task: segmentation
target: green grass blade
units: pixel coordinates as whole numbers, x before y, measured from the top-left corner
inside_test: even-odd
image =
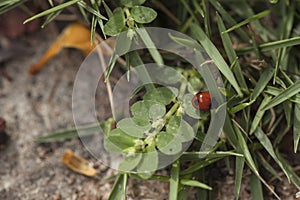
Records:
[[[294,113],[294,121],[293,132],[294,148],[294,153],[296,153],[298,148],[300,136],[300,104],[295,104]]]
[[[278,159],[282,162],[283,166],[288,173],[292,182],[294,183],[296,187],[300,190],[300,178],[295,172],[291,165],[279,154],[281,153],[277,153],[278,157]]]
[[[70,1],[69,1],[65,3],[59,5],[51,8],[40,13],[29,18],[24,21],[24,25],[25,24],[35,19],[45,16],[54,12],[56,12],[65,8],[72,5],[77,3],[83,0],[72,0]]]
[[[204,18],[205,17],[205,13],[203,9],[201,7],[198,1],[196,0],[192,0],[192,2],[194,6],[195,7],[197,12]]]
[[[99,10],[95,10],[95,9],[91,7],[83,1],[79,1],[78,4],[80,6],[87,10],[87,11],[91,13],[97,17],[103,20],[108,20],[107,18],[102,15],[101,15]]]
[[[188,197],[191,187],[189,186],[182,186],[182,187],[178,195],[178,200],[186,200]]]
[[[106,1],[102,1],[104,8],[109,18],[113,15],[113,13],[109,7],[105,2]]]
[[[181,0],[181,2],[186,10],[190,14],[192,19],[199,24],[198,18],[196,16],[191,8],[188,3],[189,2],[185,0]]]
[[[222,6],[220,2],[216,0],[210,0],[210,2],[215,8],[222,16],[222,18],[232,26],[238,23],[231,17],[231,16]],[[249,42],[250,40],[250,39],[246,32],[241,29],[237,29],[237,31],[236,31],[239,35],[244,41]]]
[[[241,18],[247,18],[251,17],[255,15],[255,12],[253,11],[254,7],[253,5],[250,5],[249,1],[242,0],[237,3],[233,4],[229,4],[229,5],[231,8],[231,9],[236,11],[238,15],[240,15]],[[255,32],[261,37],[263,41],[267,41],[269,37],[270,38],[273,40],[277,39],[274,34],[267,29],[266,30],[266,26],[263,26],[260,22],[259,20],[252,20],[251,23],[255,28]]]
[[[242,179],[244,166],[245,160],[245,158],[243,157],[236,157],[235,174],[235,199],[238,200],[239,198],[240,191]]]
[[[257,174],[259,174],[258,171],[257,167],[252,157],[247,144],[242,133],[237,126],[237,125],[234,124],[233,126],[238,139],[239,145],[239,147],[243,153],[247,162],[248,162],[249,167]]]
[[[285,115],[285,116],[287,123],[287,127],[291,127],[291,123],[292,115],[291,117],[292,113],[292,102],[290,101],[287,101],[283,102],[283,107]]]
[[[290,37],[291,31],[293,26],[294,16],[294,7],[293,5],[288,7],[288,12],[283,15],[284,19],[282,21],[282,25],[280,26],[284,27],[280,30],[281,35],[281,39],[285,39],[289,37]],[[277,57],[275,67],[275,71],[273,80],[273,84],[275,84],[276,79],[279,68],[283,59],[286,55],[286,48],[280,48],[277,54]],[[283,10],[285,11],[286,6],[283,6]]]
[[[279,180],[282,181],[282,179],[278,174],[278,173],[273,167],[264,157],[261,153],[258,153],[258,155],[259,163],[271,174]]]
[[[200,43],[210,57],[214,62],[218,68],[221,72],[231,84],[234,88],[240,97],[241,95],[242,97],[242,93],[238,84],[232,72],[227,64],[217,49],[214,45],[209,39],[201,28],[196,24],[192,24],[191,29],[192,34]]]
[[[269,14],[272,11],[268,10],[265,10],[267,11],[264,11],[252,16],[241,22],[235,25],[223,32],[221,33],[228,33],[236,29],[240,28],[240,27],[245,25],[252,21],[262,18]]]
[[[177,200],[179,189],[179,183],[180,179],[179,178],[180,166],[179,159],[172,164],[171,174],[170,183],[169,200]]]
[[[252,101],[244,103],[242,103],[232,108],[231,107],[229,113],[234,114],[240,111],[245,109],[247,107],[251,105],[256,101],[254,100],[252,100]]]
[[[287,39],[279,40],[272,42],[270,42],[259,45],[259,49],[262,51],[269,51],[274,50],[280,48],[288,47],[298,45],[300,44],[300,37],[298,36],[296,37],[295,37]],[[243,54],[252,52],[255,49],[252,47],[253,46],[245,48],[235,50],[239,54]]]
[[[6,0],[8,1],[4,1],[0,2],[0,15],[4,14],[4,13],[9,11],[14,8],[18,7],[22,5],[26,2],[30,0],[21,0],[17,2],[13,2],[10,0]]]
[[[266,90],[264,92],[271,95],[276,96],[277,96],[282,93],[283,90],[275,87],[269,86],[267,86]],[[300,104],[300,95],[298,94],[296,95],[294,96],[296,97],[291,98],[290,101],[295,103]]]
[[[147,31],[143,28],[139,28],[141,29],[137,29],[137,31],[141,38],[147,48],[155,62],[159,65],[163,65],[164,63],[162,58],[159,52],[156,47]]]
[[[197,187],[208,190],[212,190],[212,187],[209,186],[205,184],[195,180],[185,179],[181,179],[180,182],[180,184],[188,186]]]
[[[80,126],[82,127],[73,128],[65,130],[55,132],[52,134],[46,136],[40,137],[35,140],[35,142],[40,143],[53,142],[58,141],[75,138],[79,137],[78,133],[76,132],[80,130],[81,132],[86,131],[84,135],[82,134],[79,136],[86,136],[95,134],[100,128],[100,124],[90,124],[92,125]]]
[[[258,125],[262,119],[265,112],[266,111],[260,110],[270,102],[271,98],[270,96],[265,96],[265,97],[261,103],[256,113],[252,123],[251,126],[250,130],[249,135],[252,135],[258,126]]]
[[[114,184],[113,188],[109,196],[108,200],[126,200],[126,190],[128,178],[128,175],[126,174],[120,174],[116,180]]]
[[[180,175],[186,175],[197,171],[205,167],[210,165],[215,162],[216,162],[221,159],[223,158],[214,158],[212,159],[207,159],[203,161],[200,161],[196,162],[188,168],[182,171],[181,171]]]
[[[185,161],[188,160],[195,160],[200,158],[198,157],[213,158],[224,158],[230,156],[244,157],[243,156],[243,154],[237,153],[233,151],[217,151],[212,153],[210,152],[184,152],[180,159]]]
[[[263,91],[273,76],[274,70],[274,69],[270,67],[266,69],[265,69],[261,75],[259,80],[256,85],[251,96],[251,100],[256,100],[256,99]]]
[[[229,34],[225,33],[224,34],[220,34],[222,39],[223,45],[225,49],[227,55],[230,62],[232,63],[236,61],[237,56],[234,49],[233,49],[231,40],[229,36]],[[243,75],[239,62],[236,62],[235,66],[233,69],[234,72],[236,77],[239,84],[243,89],[248,90],[248,88]],[[225,31],[225,26],[219,14],[217,12],[217,20],[220,33],[224,31]]]
[[[263,110],[266,110],[278,105],[279,104],[289,99],[295,95],[299,93],[300,93],[300,80],[293,85],[292,85],[285,90],[277,96],[272,99],[268,105],[263,108]]]
[[[226,136],[229,140],[233,147],[237,147],[238,143],[237,145],[238,142],[235,132],[233,128],[233,127],[230,116],[228,115],[230,114],[227,114],[225,120],[224,127],[223,125],[223,130]]]
[[[206,0],[202,1],[201,2],[202,6],[204,10],[204,13],[205,15],[203,19],[204,21],[204,25],[205,31],[208,37],[211,37],[211,31],[210,14],[211,14],[209,10],[208,3],[207,5]]]
[[[255,199],[259,200],[263,200],[264,198],[262,187],[262,185],[260,180],[256,175],[252,174],[250,176],[250,184],[252,199],[257,200]]]
[[[280,167],[285,174],[289,181],[290,181],[288,172],[287,172],[283,166],[283,165],[278,158],[268,137],[261,129],[262,128],[257,128],[255,132],[255,135],[260,142],[266,150]]]
[[[275,42],[271,42],[259,45],[260,50],[263,51],[268,51],[286,47],[298,45],[300,44],[300,37],[294,37],[292,38],[286,39],[274,41]]]
[[[54,12],[48,15],[45,21],[41,26],[43,29],[45,27],[51,22],[58,16],[61,14],[62,10],[58,10],[60,11]]]
[[[281,199],[280,198],[274,191],[273,188],[268,185],[266,181],[262,178],[258,171],[258,169],[252,157],[246,142],[241,132],[237,126],[238,125],[234,125],[234,128],[237,135],[240,147],[243,152],[244,155],[248,165],[250,168],[254,173],[272,193],[277,199]]]

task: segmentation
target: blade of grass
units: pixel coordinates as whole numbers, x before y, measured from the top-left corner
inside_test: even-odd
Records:
[[[205,16],[205,11],[203,10],[199,4],[199,2],[195,0],[192,0],[192,2],[194,6],[195,7],[197,12],[204,18]]]
[[[300,104],[295,104],[294,113],[294,121],[293,132],[294,148],[294,153],[296,153],[298,148],[300,136]]]
[[[181,171],[180,175],[184,175],[192,173],[197,171],[203,168],[212,164],[212,163],[216,162],[221,159],[223,158],[214,158],[212,159],[207,159],[203,161],[200,161],[196,162],[188,168],[182,171]]]
[[[281,35],[281,39],[285,39],[289,37],[290,37],[291,31],[293,26],[294,16],[294,7],[293,5],[288,7],[288,11],[286,14],[282,15],[285,18],[282,20],[282,30],[280,30]],[[284,58],[286,55],[286,48],[280,48],[277,54],[277,57],[275,67],[275,71],[273,80],[273,84],[275,84],[276,79],[279,68],[281,64],[282,58]],[[285,11],[286,6],[284,4],[283,9]]]
[[[283,90],[275,87],[269,86],[267,86],[266,90],[264,92],[271,95],[276,96],[277,96],[282,93]],[[296,94],[294,98],[293,96],[290,100],[290,101],[295,103],[300,104],[300,96],[298,93],[297,96]]]
[[[264,157],[261,153],[258,153],[258,159],[260,159],[259,162],[267,171],[279,180],[282,181],[282,179],[278,174],[278,173],[273,167]]]
[[[126,174],[120,174],[116,180],[114,184],[113,188],[109,196],[108,200],[126,200],[126,190],[128,178],[128,175]]]
[[[232,26],[238,23],[231,17],[231,16],[222,6],[217,0],[209,0],[210,2],[215,8],[222,16],[225,21],[226,21]],[[246,32],[241,29],[238,29],[237,32],[242,39],[247,42],[251,41],[250,40],[250,39]]]
[[[255,101],[256,100],[252,100],[252,101],[244,103],[242,103],[232,108],[230,108],[229,113],[234,114],[242,110],[243,110],[254,103]]]
[[[255,132],[255,135],[260,142],[264,147],[269,154],[275,161],[279,166],[285,174],[288,180],[289,182],[290,180],[290,178],[288,173],[283,166],[283,165],[278,158],[274,150],[271,142],[268,137],[262,130],[260,127],[258,127]]]
[[[205,31],[208,37],[211,37],[211,30],[210,23],[211,25],[210,20],[210,14],[207,2],[208,1],[204,0],[202,1],[201,2],[202,6],[204,10],[204,25]]]
[[[253,174],[251,174],[250,177],[250,184],[252,199],[264,199],[264,198],[261,182],[257,176]]]
[[[96,123],[98,124],[93,124],[69,129],[55,132],[52,134],[46,136],[40,137],[35,140],[35,142],[40,143],[52,142],[69,139],[75,138],[79,137],[77,131],[86,131],[86,134],[81,134],[80,136],[87,136],[95,134],[101,127],[100,124]]]
[[[60,11],[54,12],[48,15],[45,21],[41,26],[42,28],[46,27],[49,23],[53,21],[57,16],[61,14],[62,10],[58,10]]]
[[[263,108],[263,110],[266,110],[278,105],[279,104],[289,99],[295,95],[299,93],[300,93],[300,80],[293,85],[292,85],[285,90],[277,96],[272,99],[268,105]]]
[[[244,166],[245,160],[245,158],[243,157],[236,157],[235,174],[235,199],[238,200],[239,198],[240,191],[242,179]],[[241,151],[240,149],[239,151]]]
[[[179,183],[180,179],[179,178],[180,166],[179,159],[172,164],[171,174],[170,183],[169,200],[177,200],[179,188]]]
[[[178,195],[178,200],[186,200],[188,198],[189,192],[191,188],[190,186],[182,186],[182,187]]]
[[[292,182],[293,182],[298,189],[299,191],[300,189],[300,178],[295,172],[290,164],[282,157],[280,153],[277,152],[278,159],[282,162],[283,166],[288,173]]]
[[[286,102],[283,102],[283,105],[285,116],[287,123],[287,127],[291,127],[291,121],[292,115],[291,117],[292,113],[292,102],[288,101],[284,101]]]
[[[199,157],[212,158],[223,158],[228,156],[232,156],[243,157],[243,154],[238,153],[231,151],[217,151],[212,153],[210,152],[184,152],[180,159],[185,160],[192,160],[199,159]]]
[[[22,23],[25,24],[35,19],[45,16],[54,12],[56,12],[65,8],[72,5],[77,3],[81,1],[82,0],[73,0],[69,1],[65,3],[59,5],[51,8],[42,12],[31,17],[27,19]]]
[[[208,190],[212,190],[212,187],[209,186],[205,184],[195,180],[185,179],[181,179],[180,182],[180,184],[188,186],[197,187]]]
[[[249,135],[252,135],[258,126],[258,125],[262,119],[265,112],[265,111],[260,110],[270,102],[271,98],[270,96],[265,96],[265,97],[261,103],[256,113],[252,123],[251,126],[250,130]]]
[[[77,6],[81,14],[84,19],[85,22],[88,23],[89,23],[89,20],[86,12],[85,9],[77,4]]]
[[[140,36],[142,40],[145,44],[147,48],[155,62],[159,65],[163,65],[164,63],[162,58],[151,38],[147,31],[143,28],[139,28],[138,30],[137,28],[137,32]]]
[[[96,16],[97,17],[103,20],[108,20],[107,18],[102,15],[101,15],[99,10],[96,10],[88,5],[88,4],[83,1],[79,1],[77,4],[85,9],[89,12]]]
[[[246,142],[244,138],[244,137],[239,129],[239,128],[235,123],[234,125],[235,133],[237,134],[238,140],[240,147],[243,152],[248,165],[250,168],[261,181],[272,193],[276,198],[280,200],[280,198],[275,192],[271,186],[267,184],[267,183],[260,175],[258,171],[258,169],[252,157]]]
[[[109,18],[113,15],[113,13],[109,7],[105,2],[106,1],[102,1],[104,8]]]
[[[273,42],[269,42],[259,45],[260,52],[261,51],[269,51],[274,50],[280,48],[288,47],[298,45],[300,44],[300,37],[298,36],[296,37],[291,38],[287,39],[279,40]],[[239,54],[243,54],[252,52],[254,49],[252,46],[250,47],[248,47],[240,49],[236,49],[236,52]]]
[[[252,157],[246,142],[244,137],[239,128],[236,124],[233,124],[233,127],[237,136],[239,145],[239,147],[243,153],[247,161],[250,168],[257,174],[259,174],[258,171],[257,167]]]
[[[229,140],[233,147],[237,148],[238,142],[237,137],[233,128],[230,116],[228,115],[230,114],[227,114],[225,120],[224,127],[223,125],[223,130],[226,136]]]
[[[252,21],[262,18],[269,14],[270,14],[271,10],[266,10],[250,17],[243,21],[235,25],[223,32],[221,33],[228,33],[236,29],[240,28],[240,27],[245,25]]]
[[[220,34],[222,39],[223,45],[224,47],[229,60],[232,63],[236,61],[237,56],[234,49],[233,49],[231,40],[229,36],[229,34],[225,33],[224,34]],[[233,69],[234,72],[236,77],[239,84],[243,89],[248,90],[248,88],[243,75],[239,62],[236,62],[235,66]],[[220,33],[224,31],[225,30],[225,26],[219,14],[217,12],[217,18],[218,26]]]
[[[238,84],[232,72],[227,64],[217,49],[214,45],[209,39],[201,28],[196,24],[192,24],[192,26],[190,27],[192,34],[200,43],[210,57],[214,62],[218,68],[235,89],[239,96],[242,96],[242,93]]]
[[[6,0],[8,1],[4,1],[0,2],[0,15],[4,14],[4,13],[9,11],[14,8],[15,8],[23,4],[28,1],[30,0],[22,0],[18,2],[14,2],[10,0]]]
[[[155,174],[153,175],[149,178],[147,180],[156,180],[165,182],[169,182],[170,180],[170,178],[168,176],[156,175]],[[140,180],[144,180],[146,179],[141,178],[138,174],[132,173],[129,174],[130,178],[132,178]]]
[[[256,14],[255,13],[253,10],[253,5],[251,5],[249,1],[243,0],[239,1],[238,2],[238,3],[233,4],[229,4],[229,7],[233,10],[239,15],[242,17],[240,18],[247,18],[252,16]],[[275,40],[277,39],[273,33],[267,29],[266,30],[266,26],[263,26],[258,19],[253,21],[251,21],[251,26],[252,24],[254,28],[255,26],[255,31],[259,37],[261,37],[263,41],[267,41],[269,37],[270,38],[273,40]]]
[[[261,52],[259,51],[258,42],[257,44],[257,39],[254,28],[251,26],[249,25],[247,26],[250,33],[251,38],[252,42],[253,50],[256,55],[258,60],[261,60]]]
[[[258,82],[257,83],[250,98],[252,100],[256,100],[257,98],[263,91],[273,76],[274,70],[273,68],[269,67],[270,68],[266,68],[261,75]]]
[[[186,0],[181,0],[181,2],[186,10],[190,14],[192,19],[198,24],[199,24],[198,18],[196,16]]]

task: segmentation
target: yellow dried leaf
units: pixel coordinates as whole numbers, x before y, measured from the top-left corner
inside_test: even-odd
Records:
[[[64,164],[72,170],[78,173],[88,176],[94,176],[98,173],[97,172],[92,166],[90,166],[88,161],[76,155],[70,150],[66,150],[64,154],[61,159]]]
[[[85,26],[83,24],[77,23],[73,23],[66,27],[64,30],[49,48],[45,54],[43,56],[38,62],[38,63],[30,67],[29,72],[30,74],[34,74],[38,72],[48,60],[49,60],[61,51],[61,49],[66,47],[69,48],[75,48],[81,50],[84,54],[85,56],[89,54],[95,47],[96,45],[90,43],[90,37],[91,33],[89,29]]]

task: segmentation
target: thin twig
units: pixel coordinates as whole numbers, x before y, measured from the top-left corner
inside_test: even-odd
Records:
[[[109,78],[106,83],[106,86],[107,90],[110,103],[112,114],[116,113],[115,112],[113,98],[113,96],[111,84]],[[101,48],[100,45],[98,45],[96,46],[98,55],[101,63],[101,66],[104,73],[107,67],[106,64],[104,60],[103,53]],[[105,42],[103,42],[100,44],[105,43],[107,45]]]

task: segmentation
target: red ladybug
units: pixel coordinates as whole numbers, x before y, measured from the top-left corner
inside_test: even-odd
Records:
[[[201,111],[205,111],[210,109],[211,103],[211,96],[209,92],[200,92],[196,94],[195,95],[192,100],[192,105],[197,109]]]

